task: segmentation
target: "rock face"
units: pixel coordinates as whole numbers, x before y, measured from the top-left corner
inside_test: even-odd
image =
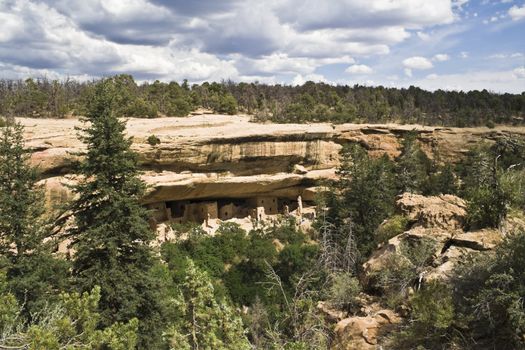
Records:
[[[385,153],[394,158],[400,151],[400,140],[407,132],[414,131],[418,133],[418,140],[430,157],[435,149],[445,159],[456,160],[472,145],[484,140],[490,141],[513,134],[525,138],[525,128],[516,127],[480,128],[446,128],[409,125],[383,124],[379,125],[353,124],[334,125],[326,123],[312,124],[253,124],[248,116],[233,116],[202,114],[184,118],[128,119],[126,132],[133,137],[133,149],[138,152],[141,166],[147,172],[144,177],[152,189],[146,201],[169,197],[173,200],[185,198],[202,198],[231,193],[244,196],[279,191],[291,196],[304,196],[313,195],[312,190],[320,178],[332,177],[338,164],[338,153],[344,143],[360,143],[375,157]],[[33,149],[32,162],[39,167],[44,177],[62,176],[71,172],[72,165],[78,160],[78,152],[83,150],[84,146],[77,138],[75,127],[80,126],[78,119],[40,119],[18,118],[25,127],[25,137],[27,146]],[[160,140],[160,144],[153,146],[146,141],[153,134]],[[51,181],[56,185],[61,179]]]
[[[335,329],[335,340],[332,346],[332,350],[376,350],[379,337],[390,330],[401,321],[400,317],[390,310],[381,310],[370,316],[357,316],[344,319],[338,322]]]
[[[404,193],[397,201],[397,206],[400,212],[404,215],[411,221],[416,223],[416,226],[420,226],[426,228],[438,228],[450,231],[453,230],[462,229],[466,215],[466,204],[464,200],[456,196],[450,195],[444,195],[429,197],[408,193]]]
[[[466,217],[465,202],[456,196],[444,195],[429,197],[406,193],[397,200],[397,207],[399,212],[407,217],[411,223],[410,229],[393,237],[375,252],[363,266],[366,275],[369,276],[385,268],[390,256],[400,253],[400,248],[403,242],[411,242],[423,239],[430,239],[437,243],[433,261],[422,276],[426,279],[448,279],[455,265],[463,259],[466,254],[492,249],[503,240],[503,234],[495,229],[486,229],[474,231],[464,232],[462,227]]]

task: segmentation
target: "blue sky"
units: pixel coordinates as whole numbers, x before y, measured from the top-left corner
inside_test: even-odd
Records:
[[[88,79],[120,73],[131,73],[139,80],[187,80],[195,82],[229,79],[236,81],[294,84],[301,84],[308,80],[340,84],[360,84],[404,87],[414,85],[427,89],[471,90],[484,88],[492,91],[520,93],[525,90],[525,0],[264,0],[84,0],[80,1],[58,0],[37,1],[19,0],[0,0],[0,78],[42,77]]]

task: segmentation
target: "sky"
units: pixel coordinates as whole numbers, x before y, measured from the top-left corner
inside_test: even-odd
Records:
[[[403,87],[413,85],[428,89],[466,90],[485,89],[496,92],[520,93],[525,91],[525,0],[221,0],[48,0],[44,1],[14,0],[0,0],[0,78],[46,77],[52,79],[74,79],[85,80],[123,73],[131,74],[139,81],[181,81],[186,78],[191,82],[231,80],[236,81],[300,85],[309,80],[337,84]]]

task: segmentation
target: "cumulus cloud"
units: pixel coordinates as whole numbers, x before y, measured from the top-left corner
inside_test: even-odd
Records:
[[[525,79],[525,67],[523,66],[521,67],[519,67],[513,70],[514,76],[519,79]]]
[[[369,74],[373,72],[372,68],[369,67],[369,66],[361,64],[354,64],[345,69],[346,74],[347,73],[354,74]]]
[[[509,10],[508,13],[511,18],[516,21],[521,20],[525,18],[525,5],[519,7],[515,5],[516,6],[512,6]]]
[[[414,56],[403,60],[403,64],[405,68],[419,70],[424,70],[432,68],[433,66],[432,62],[428,59],[424,57],[420,56]]]
[[[436,61],[441,62],[446,61],[450,59],[449,55],[445,54],[437,54],[433,56],[433,60]]]
[[[433,64],[451,59],[446,53],[429,54],[442,51],[452,55],[454,37],[466,30],[466,24],[459,23],[458,16],[473,7],[464,0],[335,0],[331,1],[319,0],[198,0],[86,0],[80,1],[58,0],[0,0],[0,76],[19,78],[44,75],[53,79],[68,76],[84,80],[117,73],[131,73],[139,80],[177,80],[188,79],[193,82],[227,79],[273,83],[303,83],[308,80],[323,81],[340,77],[341,83],[354,82],[364,83],[365,75],[373,73],[378,84],[384,75],[388,81],[399,69],[398,61],[403,61],[405,77],[397,77],[399,82],[412,79],[413,71],[431,69]],[[500,19],[502,15],[519,20],[522,8],[514,5],[509,11],[496,14]],[[522,75],[520,67],[509,74],[515,78]],[[374,69],[367,65],[357,64],[356,60],[374,63]],[[405,52],[418,52],[420,56],[411,57]],[[471,62],[475,60],[476,52],[472,51]],[[508,59],[519,57],[506,53]],[[426,80],[433,80],[431,73]]]
[[[520,78],[516,73],[525,73],[525,67],[521,67],[513,70],[485,70],[471,71],[467,73],[449,74],[439,75],[439,79],[434,79],[429,76],[422,79],[409,81],[406,85],[416,85],[429,90],[435,90],[439,89],[465,91],[474,90],[481,90],[485,89],[496,92],[506,92],[521,93],[524,91],[523,84],[525,75]]]

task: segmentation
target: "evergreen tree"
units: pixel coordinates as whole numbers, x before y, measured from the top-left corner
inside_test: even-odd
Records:
[[[126,324],[116,323],[102,330],[97,330],[96,327],[99,316],[97,312],[98,302],[100,298],[100,288],[96,287],[89,293],[60,293],[57,303],[48,304],[37,313],[33,320],[27,322],[19,316],[21,307],[14,296],[8,291],[4,273],[0,270],[0,349],[58,350],[65,349],[100,350],[104,349],[119,350],[126,350],[134,348],[137,339],[136,332],[138,322],[135,318]]]
[[[341,166],[338,170],[341,179],[337,185],[338,191],[341,195],[341,203],[336,205],[337,211],[335,215],[335,225],[348,225],[348,218],[353,223],[354,242],[363,258],[369,255],[373,247],[374,237],[374,232],[381,223],[385,219],[393,212],[395,192],[393,173],[393,164],[386,155],[377,159],[370,158],[365,150],[356,144],[343,149]],[[348,244],[346,239],[339,244]]]
[[[401,193],[408,192],[418,193],[422,191],[424,185],[427,179],[430,166],[430,161],[426,155],[421,149],[416,140],[417,133],[411,132],[404,137],[402,144],[402,152],[396,160],[397,176],[397,185]]]
[[[13,292],[20,302],[24,301],[24,311],[27,315],[34,309],[46,302],[47,297],[54,289],[63,287],[67,270],[67,262],[60,260],[54,259],[51,254],[50,246],[43,244],[44,238],[48,236],[50,231],[44,217],[44,197],[42,189],[37,186],[37,170],[28,163],[29,152],[24,148],[23,135],[23,127],[19,124],[10,124],[3,128],[0,137],[0,257],[5,258],[0,263],[6,268],[10,287]]]
[[[140,321],[141,347],[150,349],[159,335],[162,311],[157,281],[152,277],[151,270],[155,262],[152,251],[148,244],[152,239],[154,234],[147,222],[147,210],[140,205],[139,200],[144,194],[145,186],[138,176],[136,154],[130,150],[132,140],[124,135],[125,123],[117,118],[114,111],[118,84],[112,79],[106,79],[95,87],[94,97],[89,106],[84,122],[88,124],[80,138],[87,144],[87,153],[79,169],[83,180],[73,188],[78,197],[71,207],[76,223],[68,232],[73,238],[73,246],[76,250],[73,271],[76,283],[81,291],[88,291],[97,286],[101,287],[100,307],[101,311],[101,325],[108,326],[115,322],[126,322],[137,316]]]
[[[184,281],[180,287],[180,296],[177,303],[179,316],[165,334],[171,349],[183,350],[198,349],[236,350],[251,349],[250,344],[247,340],[241,319],[236,315],[234,310],[226,300],[217,301],[213,285],[207,274],[201,270],[188,258],[186,264],[186,275]]]
[[[497,227],[506,216],[510,202],[510,195],[505,190],[501,183],[501,170],[497,163],[499,156],[494,154],[488,149],[482,147],[478,149],[471,150],[464,170],[464,196],[467,200],[468,223],[472,228]]]

